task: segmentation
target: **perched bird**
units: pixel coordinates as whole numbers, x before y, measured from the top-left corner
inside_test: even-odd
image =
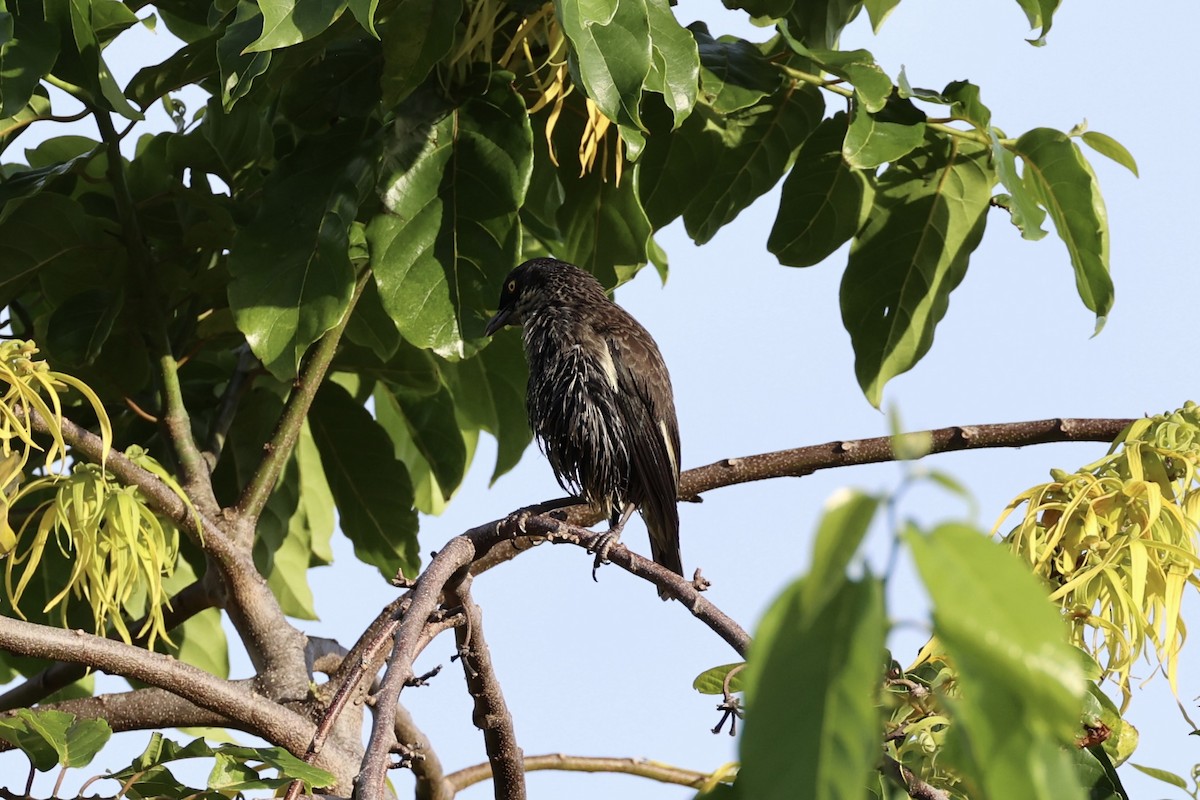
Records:
[[[598,551],[598,565],[636,507],[647,524],[653,560],[682,576],[677,503],[680,468],[680,439],[669,374],[657,346],[648,332],[629,314],[611,300],[600,283],[585,270],[552,258],[535,258],[520,265],[506,277],[498,311],[485,328],[489,337],[507,325],[521,325],[529,371],[527,409],[531,426],[561,486],[605,514],[610,522],[609,536]]]

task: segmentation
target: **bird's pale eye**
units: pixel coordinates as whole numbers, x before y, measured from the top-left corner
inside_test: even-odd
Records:
[[[507,292],[512,293],[516,292],[517,284],[515,280],[510,280],[507,285]]]

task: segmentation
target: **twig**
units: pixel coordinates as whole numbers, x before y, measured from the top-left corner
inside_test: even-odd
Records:
[[[915,800],[950,800],[951,796],[948,792],[934,787],[919,778],[908,768],[889,756],[885,755],[878,769],[884,775],[905,789],[909,796]]]
[[[274,488],[299,436],[302,424],[333,359],[342,335],[358,300],[371,276],[370,270],[364,270],[358,277],[348,306],[339,323],[319,340],[306,359],[273,434],[264,445],[264,455],[244,489],[235,507],[240,529],[238,539],[252,540],[255,524]]]
[[[617,773],[639,776],[665,783],[700,789],[709,780],[709,774],[640,759],[579,756],[560,754],[546,754],[524,757],[524,767],[526,772],[546,770],[603,773]],[[453,772],[445,778],[459,791],[493,777],[490,761]]]
[[[467,624],[454,630],[467,685],[474,702],[473,722],[483,732],[485,745],[495,782],[494,793],[497,800],[524,800],[526,793],[524,776],[523,753],[516,740],[511,713],[508,711],[484,635],[481,610],[470,594],[471,577],[467,576],[455,585],[452,593],[466,614]]]
[[[217,413],[209,433],[208,442],[203,455],[210,471],[214,470],[219,460],[230,428],[236,415],[237,408],[243,396],[253,386],[250,378],[259,367],[259,362],[247,344],[243,343],[238,349],[238,361],[233,374],[230,378],[220,400]]]

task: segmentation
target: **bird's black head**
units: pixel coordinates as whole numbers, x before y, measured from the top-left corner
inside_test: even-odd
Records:
[[[570,306],[584,303],[609,301],[603,287],[591,274],[571,264],[552,258],[536,258],[525,262],[511,271],[503,283],[498,311],[487,324],[485,334],[490,336],[508,325],[521,325],[527,317],[545,308]]]

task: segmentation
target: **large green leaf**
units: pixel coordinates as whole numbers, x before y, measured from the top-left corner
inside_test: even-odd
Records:
[[[20,291],[29,279],[50,268],[60,270],[59,276],[76,270],[93,270],[100,256],[117,247],[117,243],[106,236],[98,220],[88,215],[76,201],[57,193],[42,193],[16,201],[10,201],[0,212],[0,297],[6,303]]]
[[[702,23],[697,22],[690,26],[697,43],[701,67],[700,71],[701,91],[705,102],[721,115],[752,106],[776,90],[781,82],[781,74],[754,44],[733,36],[723,36],[717,39],[711,37]]]
[[[883,109],[893,92],[893,84],[890,78],[876,63],[872,53],[862,49],[850,51],[811,49],[797,45],[796,48],[801,54],[814,60],[825,70],[846,80],[854,86],[856,100],[869,112],[876,113]]]
[[[876,698],[885,662],[884,642],[886,630],[882,585],[877,579],[843,580],[816,605],[805,602],[822,593],[810,590],[827,579],[815,572],[789,587],[767,612],[751,649],[747,682],[747,718],[740,749],[742,764],[737,781],[746,796],[759,800],[862,797],[863,786],[878,762],[880,721]]]
[[[442,387],[435,393],[414,392],[398,386],[379,385],[374,394],[377,406],[377,415],[382,419],[386,410],[398,424],[384,426],[399,443],[410,442],[431,470],[444,499],[448,499],[461,482],[466,468],[467,449],[456,416],[454,401],[448,389]]]
[[[716,138],[715,157],[703,172],[705,180],[696,194],[684,195],[691,198],[682,213],[688,234],[699,244],[709,241],[719,229],[732,220],[756,199],[770,189],[784,176],[801,144],[820,121],[824,106],[823,98],[815,87],[805,85],[801,87],[786,86],[752,106],[725,116],[718,115],[703,107],[697,107],[694,117],[707,112],[705,136]]]
[[[198,83],[217,74],[219,67],[217,61],[217,49],[218,33],[214,32],[203,39],[184,46],[161,63],[143,68],[136,73],[126,88],[127,96],[143,108],[147,108],[151,103],[187,85]]]
[[[556,255],[591,272],[606,286],[614,286],[618,281],[617,269],[625,268],[627,275],[648,261],[648,242],[653,230],[638,195],[639,168],[624,173],[620,183],[596,170],[572,181],[564,173],[559,172],[566,191],[565,200],[558,210],[557,221],[562,238]]]
[[[865,0],[864,4],[868,13],[872,27],[873,33],[878,33],[884,22],[901,0]]]
[[[486,90],[474,94],[429,129],[427,135],[399,139],[389,157],[382,189],[388,212],[370,221],[367,231],[375,277],[383,303],[407,341],[445,356],[464,357],[479,347],[489,307],[494,307],[504,275],[515,265],[520,253],[520,226],[517,218],[528,184],[532,159],[532,133],[524,104],[512,88],[508,73],[492,72]]]
[[[871,169],[886,163],[896,161],[922,144],[926,133],[925,115],[908,100],[893,97],[879,113],[870,113],[856,99],[852,104],[849,124],[842,151],[847,164],[857,169]]]
[[[556,16],[572,46],[574,67],[587,94],[608,118],[620,124],[643,128],[639,109],[643,88],[653,68],[649,4],[653,0],[555,0]]]
[[[462,0],[400,0],[385,25],[380,28],[384,60],[384,69],[381,81],[384,105],[390,108],[406,98],[429,74],[432,68],[448,54],[453,44],[455,29],[462,14]]]
[[[767,243],[768,249],[778,257],[781,264],[797,267],[815,265],[828,257],[859,230],[872,204],[874,189],[865,171],[850,168],[843,157],[842,148],[847,129],[846,115],[841,112],[823,122],[805,141],[783,186],[779,210]]]
[[[308,420],[339,513],[342,532],[352,541],[357,558],[376,567],[389,580],[400,571],[411,578],[418,574],[420,564],[417,537],[417,515],[413,508],[412,486],[404,465],[396,459],[386,433],[362,405],[340,386],[327,381],[318,392]]]
[[[689,31],[680,26],[666,0],[646,0],[650,29],[652,59],[650,72],[646,81],[646,88],[661,94],[667,106],[672,110],[675,128],[689,115],[696,101],[698,84],[699,60],[696,41]]]
[[[1036,46],[1041,46],[1045,44],[1045,39],[1052,25],[1054,13],[1060,4],[1061,0],[1016,0],[1028,18],[1031,29],[1041,28],[1040,34],[1036,39],[1026,40]]]
[[[325,31],[347,6],[345,0],[260,0],[259,5],[263,15],[262,34],[253,42],[244,48],[243,52],[260,52],[289,46],[311,39]]]
[[[16,745],[28,755],[38,770],[47,771],[58,765],[65,767],[86,767],[113,734],[110,726],[102,719],[78,719],[72,714],[50,709],[35,711],[28,709],[17,709],[15,717],[0,718],[0,736]]]
[[[872,405],[879,406],[885,382],[915,365],[931,346],[936,325],[946,313],[950,292],[963,280],[970,255],[982,238],[993,179],[985,147],[949,137],[934,139],[884,171],[866,224],[853,243],[840,291],[843,322],[849,332],[856,356],[855,369],[860,385]]]
[[[10,20],[13,26],[13,38],[0,45],[0,119],[12,117],[18,114],[32,98],[39,83],[52,69],[58,54],[59,38],[55,26],[29,15],[18,15]]]
[[[253,222],[239,231],[229,258],[229,301],[237,323],[258,358],[271,373],[283,380],[293,377],[307,348],[340,321],[348,306],[354,279],[348,255],[349,228],[373,181],[378,143],[360,121],[347,121],[323,135],[307,139],[279,165],[265,186],[262,207]]]
[[[1109,270],[1109,238],[1107,214],[1095,174],[1076,144],[1060,131],[1039,127],[1024,134],[1014,143],[1013,150],[1024,160],[1024,181],[1048,212],[1062,241],[1066,244],[1075,273],[1077,290],[1086,307],[1096,314],[1096,332],[1103,327],[1114,300],[1113,286]]]
[[[961,694],[955,701],[944,757],[957,767],[969,796],[1082,800],[1084,795],[1070,761],[1086,687],[1081,661],[1067,641],[1067,630],[1058,610],[1048,601],[1046,590],[1016,557],[978,531],[962,524],[945,524],[925,536],[911,530],[905,537],[933,606],[934,632],[957,669]]]
[[[831,50],[836,49],[842,31],[859,13],[863,5],[862,0],[804,0],[794,5],[786,20],[788,33],[807,47],[811,48]]]
[[[27,104],[21,108],[14,114],[6,118],[0,118],[0,154],[4,151],[31,123],[46,115],[50,114],[52,109],[47,90],[44,86],[36,86]]]
[[[1022,237],[1031,241],[1036,241],[1045,237],[1047,232],[1042,226],[1047,212],[1038,204],[1038,194],[1022,179],[1017,170],[1015,154],[1000,142],[997,130],[993,126],[989,131],[993,162],[999,181],[1008,191],[1008,195],[999,195],[994,201],[1009,212],[1011,222],[1020,230]]]

